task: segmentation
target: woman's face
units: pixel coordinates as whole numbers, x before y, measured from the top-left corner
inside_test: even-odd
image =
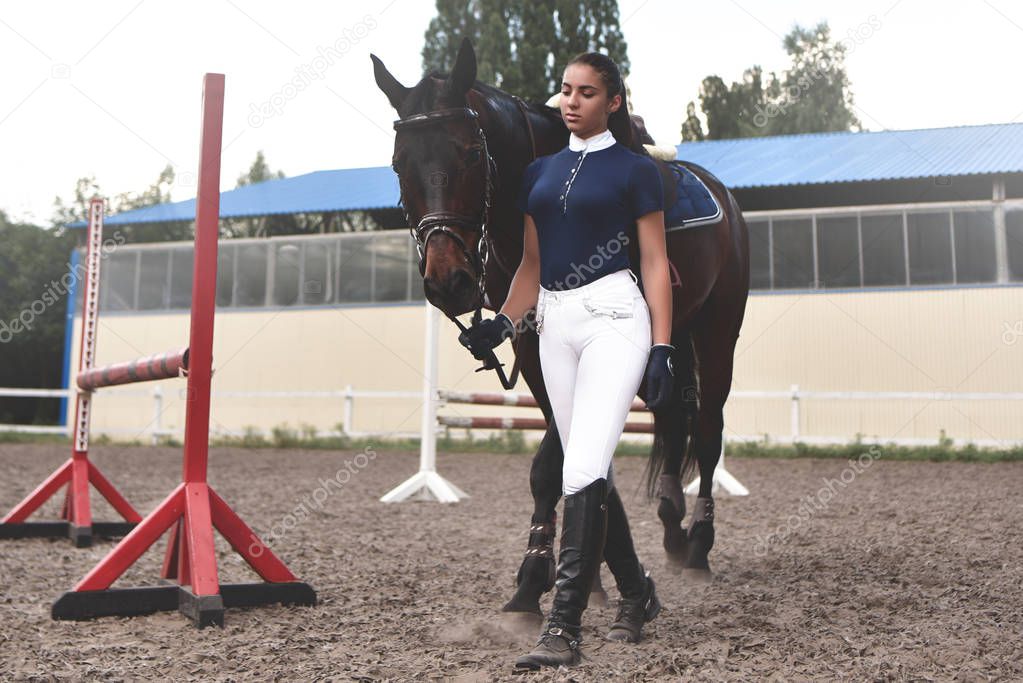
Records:
[[[609,100],[607,92],[599,73],[591,66],[584,64],[572,64],[564,70],[560,102],[561,113],[567,128],[579,137],[585,139],[606,130],[610,114],[618,109],[621,104],[621,95],[616,95]]]

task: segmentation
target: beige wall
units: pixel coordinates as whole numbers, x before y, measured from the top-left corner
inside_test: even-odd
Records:
[[[1005,331],[1023,318],[1023,288],[1004,287],[752,296],[738,347],[734,389],[783,389],[794,383],[807,391],[1018,392],[1023,371],[1023,338],[1017,344]],[[936,438],[942,428],[951,437],[977,441],[1023,439],[1023,402],[991,401],[868,400],[860,401],[801,401],[801,433],[815,435],[852,435],[858,432],[881,438]],[[789,433],[789,402],[736,400],[726,412],[729,429],[742,434]]]
[[[1023,288],[990,288],[751,296],[738,348],[733,390],[786,390],[794,383],[806,391],[900,391],[1017,392],[1023,372],[1023,346],[1004,333],[1023,317]],[[419,391],[422,382],[424,319],[422,304],[390,306],[221,312],[216,318],[214,391],[326,391],[343,389]],[[952,437],[979,441],[1023,439],[1023,401],[843,401],[801,400],[801,435],[853,437],[857,432],[885,439],[936,438],[942,428]],[[249,426],[266,431],[277,425],[311,425],[321,431],[333,430],[343,418],[341,398],[244,398],[220,396],[213,401],[213,429],[239,431]],[[152,391],[159,384],[165,393],[162,427],[174,431],[183,429],[182,379],[98,392],[93,419],[94,432],[143,437],[154,427]],[[130,315],[101,315],[97,364],[107,364],[187,344],[188,314]],[[790,401],[783,399],[757,400],[735,397],[725,412],[729,435],[790,435]],[[420,420],[419,399],[356,399],[353,426],[355,431],[418,432]],[[493,391],[499,388],[493,373],[473,373],[475,365],[457,343],[454,326],[441,321],[440,385],[448,389]],[[455,415],[486,414],[533,416],[534,411],[448,405],[442,412]]]

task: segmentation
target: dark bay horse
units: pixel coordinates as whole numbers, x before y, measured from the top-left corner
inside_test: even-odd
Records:
[[[414,87],[403,86],[373,54],[375,81],[399,114],[392,165],[400,180],[402,205],[419,248],[426,298],[451,318],[484,307],[498,311],[505,298],[522,252],[523,216],[514,205],[524,170],[535,157],[555,153],[567,145],[569,134],[558,109],[527,103],[496,88],[476,82],[476,57],[469,41],[464,40],[451,74],[429,73]],[[647,491],[660,497],[658,515],[664,526],[664,548],[671,558],[686,568],[709,572],[708,555],[714,541],[712,480],[722,447],[723,409],[731,387],[734,351],[744,314],[749,285],[748,231],[740,210],[729,190],[708,171],[692,164],[684,164],[711,190],[722,210],[722,218],[713,224],[667,232],[667,247],[674,270],[672,343],[676,346],[676,386],[670,407],[655,415],[655,437],[647,473]],[[531,466],[530,483],[534,504],[527,551],[517,575],[517,590],[504,611],[540,614],[539,597],[553,586],[556,506],[561,494],[563,454],[541,373],[536,333],[528,332],[518,336],[514,349],[521,372],[549,425]],[[680,479],[696,465],[701,478],[699,519],[682,529],[686,506]],[[642,153],[643,130],[636,129],[634,141],[619,141]]]

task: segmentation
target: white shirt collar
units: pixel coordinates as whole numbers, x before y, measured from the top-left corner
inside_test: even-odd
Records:
[[[602,132],[585,139],[579,137],[573,132],[570,133],[569,144],[569,150],[577,152],[585,150],[587,153],[601,150],[614,145],[616,141],[610,130],[607,129]]]

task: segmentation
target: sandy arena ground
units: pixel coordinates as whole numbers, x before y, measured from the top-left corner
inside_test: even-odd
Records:
[[[266,539],[299,577],[316,587],[321,603],[313,608],[263,608],[227,611],[225,628],[196,631],[179,613],[75,623],[50,621],[49,604],[106,555],[110,542],[77,551],[64,541],[26,540],[0,543],[0,681],[12,680],[557,680],[1023,680],[1023,464],[906,463],[877,460],[856,474],[844,461],[731,460],[728,467],[753,491],[749,498],[718,497],[714,580],[704,585],[671,570],[660,547],[660,526],[653,507],[636,493],[645,459],[619,457],[615,468],[641,556],[654,574],[665,609],[636,647],[602,642],[615,608],[591,606],[584,619],[584,664],[571,671],[512,676],[512,662],[536,637],[504,627],[499,615],[523,552],[531,507],[527,487],[528,457],[517,455],[441,455],[438,469],[473,497],[455,506],[418,501],[384,506],[376,498],[416,471],[416,454],[383,452],[355,460],[356,452],[243,450],[217,449],[211,456],[211,484]],[[97,447],[92,458],[141,511],[148,511],[180,481],[180,452],[176,449]],[[0,508],[6,510],[68,456],[63,447],[0,445]],[[155,584],[163,549],[161,542],[117,584],[124,586]],[[218,538],[222,581],[250,581],[248,567]],[[356,474],[326,497],[316,489],[346,466]],[[303,522],[288,516],[305,500],[312,512]],[[104,502],[96,505],[96,519],[113,519]]]

